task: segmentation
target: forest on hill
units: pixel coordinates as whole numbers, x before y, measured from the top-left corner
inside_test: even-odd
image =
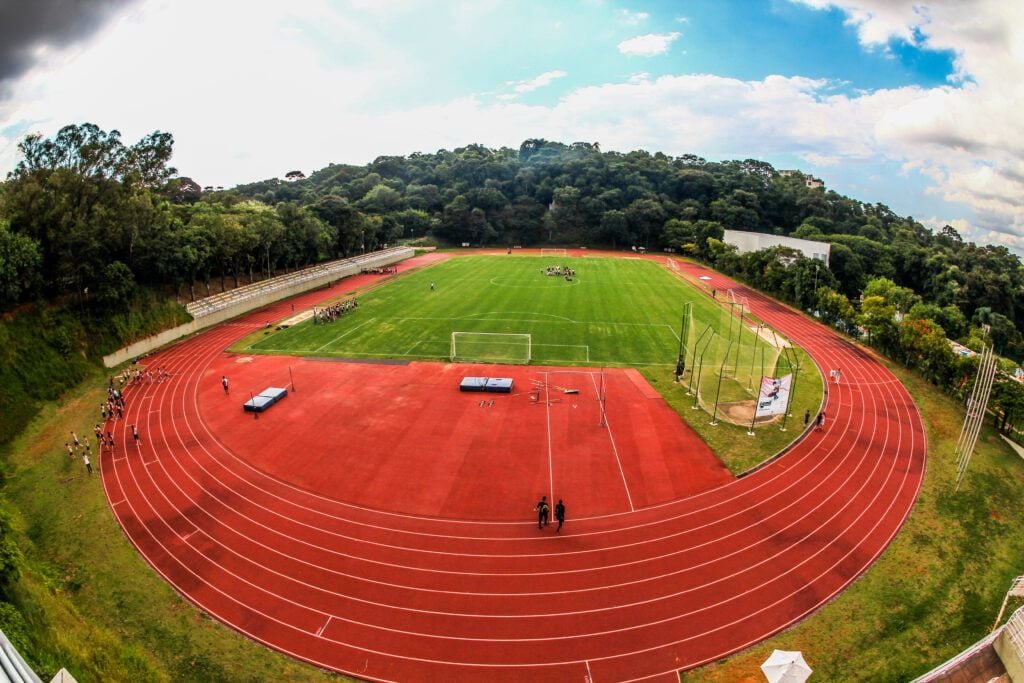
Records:
[[[1024,266],[1006,247],[967,243],[950,226],[936,232],[879,204],[865,203],[808,183],[800,171],[782,172],[758,160],[709,161],[693,155],[603,152],[597,143],[525,140],[518,149],[471,145],[449,151],[380,157],[365,166],[334,164],[306,175],[299,171],[226,190],[205,188],[169,166],[174,138],[158,131],[129,146],[119,135],[85,123],[66,127],[50,139],[31,134],[20,143],[21,161],[0,186],[0,309],[40,309],[39,301],[60,302],[88,321],[118,314],[147,292],[172,293],[187,301],[221,289],[313,263],[401,242],[483,246],[573,246],[666,249],[694,257],[815,314],[846,332],[860,337],[952,392],[962,391],[970,369],[950,352],[946,336],[978,349],[986,335],[1004,356],[1024,360]],[[784,248],[740,255],[721,241],[724,229],[748,230],[826,241],[832,245],[829,269]],[[123,341],[149,328],[127,322],[112,337]],[[53,343],[68,355],[80,342],[62,337]]]

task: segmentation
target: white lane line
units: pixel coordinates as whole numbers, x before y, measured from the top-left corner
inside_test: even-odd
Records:
[[[313,353],[316,353],[329,346],[342,338],[368,324],[377,318],[371,318],[356,326],[314,350]]]
[[[548,461],[549,469],[549,492],[550,500],[554,502],[554,497],[553,492],[554,488],[553,477],[553,471],[551,433],[551,414],[550,407],[551,403],[550,398],[549,373],[544,372],[545,382],[545,404],[546,410],[547,432]]]
[[[333,616],[328,616],[327,621],[320,628],[316,633],[316,637],[321,637],[324,632],[331,622]]]
[[[635,511],[626,479],[613,434],[611,425],[606,412],[604,413],[605,425],[612,448],[624,487],[629,505],[631,511]],[[601,392],[594,378],[593,373],[591,373],[591,379],[596,392]]]

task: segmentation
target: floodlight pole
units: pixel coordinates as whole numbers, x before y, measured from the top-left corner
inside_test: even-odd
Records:
[[[720,369],[715,401],[713,412],[712,420],[709,424],[712,426],[717,426],[717,409],[720,396],[721,385],[725,368],[731,347],[733,342],[730,340]]]

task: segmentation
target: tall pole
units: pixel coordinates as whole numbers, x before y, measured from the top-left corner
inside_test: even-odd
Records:
[[[817,285],[818,275],[820,264],[816,263],[815,265],[814,288],[813,292],[814,296],[813,303],[815,312],[817,309]]]
[[[744,323],[743,324],[744,314],[744,304],[739,302],[739,317],[737,325],[737,334],[736,359],[734,367],[734,376],[738,375],[739,356],[742,343],[742,334]]]
[[[294,392],[296,392],[293,376],[292,372],[292,368],[289,364],[288,368],[290,381],[293,393]]]
[[[677,359],[683,359],[685,362],[684,348],[689,326],[689,314],[692,306],[692,302],[685,302],[681,321],[679,351],[677,355]]]
[[[730,341],[726,351],[725,358],[722,362],[720,369],[715,401],[712,419],[709,425],[717,426],[717,409],[720,396],[721,384],[729,353],[731,351],[732,339]]]
[[[754,366],[757,355],[757,347],[760,336],[760,332],[764,324],[759,322],[755,335],[751,360],[750,377],[748,384],[748,389],[752,391],[752,381]],[[763,350],[762,352],[762,365],[763,363]],[[762,369],[762,377],[763,375],[763,367]]]
[[[694,394],[694,403],[691,409],[698,409],[699,393],[702,375],[703,364],[704,356],[707,350],[714,338],[715,334],[713,331],[711,336],[705,344],[701,353],[699,364],[697,367],[697,385]],[[692,380],[692,374],[691,376],[691,382]]]
[[[764,377],[763,374],[759,383],[759,388],[755,399],[755,403],[750,424],[748,431],[748,436],[754,436],[754,426],[761,394],[761,388],[764,383]]]
[[[706,334],[711,330],[713,338],[714,334],[710,323],[701,334],[699,338],[695,342],[690,365],[691,373],[690,381],[687,390],[687,394],[692,392],[694,374],[693,370],[696,366],[696,359],[697,349]],[[703,362],[703,354],[702,358],[701,362]]]

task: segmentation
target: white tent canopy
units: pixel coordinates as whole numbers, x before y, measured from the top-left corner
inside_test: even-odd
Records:
[[[760,666],[769,683],[803,683],[810,675],[812,671],[805,661],[800,651],[790,651],[774,650],[771,656]]]

